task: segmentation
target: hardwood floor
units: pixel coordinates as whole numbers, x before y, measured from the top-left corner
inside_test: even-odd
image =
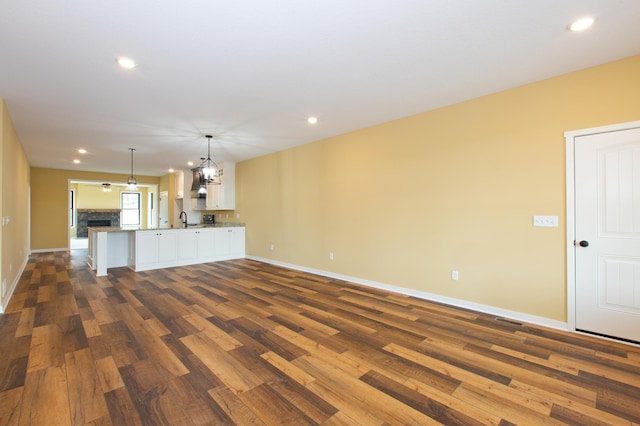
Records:
[[[175,425],[278,424],[369,425],[488,424],[499,425],[578,424],[583,425],[640,424],[640,348],[534,326],[513,324],[485,315],[244,259],[139,273],[123,268],[111,270],[108,276],[98,278],[86,267],[86,251],[43,253],[32,256],[5,314],[0,316],[0,425]]]

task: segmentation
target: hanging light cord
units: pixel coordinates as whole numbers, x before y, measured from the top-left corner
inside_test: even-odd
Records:
[[[131,173],[129,178],[127,182],[131,190],[131,188],[135,188],[137,185],[137,181],[134,176],[133,173],[133,154],[135,150],[135,148],[128,148],[131,152]]]

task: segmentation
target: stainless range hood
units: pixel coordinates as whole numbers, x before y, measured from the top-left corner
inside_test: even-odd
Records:
[[[200,168],[191,169],[193,176],[191,191],[191,199],[198,198],[206,198],[206,190],[203,194],[199,192],[200,189],[205,183],[204,177],[201,172]]]

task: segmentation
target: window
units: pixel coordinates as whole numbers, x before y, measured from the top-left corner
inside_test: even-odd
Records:
[[[121,223],[122,226],[133,225],[141,225],[140,193],[122,192],[121,195],[122,222]]]
[[[69,209],[70,207],[69,216],[69,225],[72,229],[75,225],[75,212],[74,208],[75,204],[75,190],[71,188],[69,196]]]

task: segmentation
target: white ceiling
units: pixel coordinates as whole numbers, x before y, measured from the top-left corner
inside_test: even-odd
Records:
[[[129,147],[135,148],[135,175],[164,175],[169,167],[185,168],[188,160],[197,162],[207,152],[205,134],[213,134],[212,153],[215,161],[239,161],[617,59],[640,54],[640,1],[636,0],[254,0],[117,0],[103,1],[0,0],[0,90],[32,166],[123,173],[129,173]],[[579,34],[566,31],[567,23],[586,14],[598,17],[593,29]],[[133,58],[140,66],[129,72],[118,67],[113,59],[121,54]],[[308,115],[318,116],[320,122],[312,127],[305,122]],[[85,148],[90,152],[81,157],[75,150]],[[81,158],[82,164],[72,164],[73,158]]]

